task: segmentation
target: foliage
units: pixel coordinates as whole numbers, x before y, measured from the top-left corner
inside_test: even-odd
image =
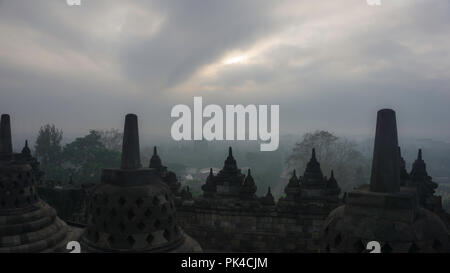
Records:
[[[114,150],[108,149],[104,142],[106,138],[111,145],[116,134],[111,133],[103,134],[99,131],[91,130],[89,134],[61,147],[61,143],[63,132],[52,125],[45,125],[39,132],[36,142],[36,155],[42,163],[42,168],[45,173],[44,179],[49,180],[59,181],[63,183],[67,182],[71,175],[75,183],[97,182],[100,180],[101,170],[105,168],[109,168],[118,167],[120,160],[120,152]]]
[[[98,131],[91,130],[88,136],[77,139],[64,147],[63,156],[64,163],[68,170],[70,170],[72,176],[75,181],[92,182],[97,182],[100,180],[101,170],[104,168],[108,168],[117,167],[120,161],[120,154],[119,152],[107,149],[102,142],[102,137]]]
[[[121,152],[122,145],[123,133],[118,130],[113,128],[114,129],[104,130],[96,130],[95,132],[100,135],[100,142],[109,150]]]
[[[36,156],[44,169],[52,165],[58,164],[59,159],[61,155],[62,148],[61,143],[63,136],[62,130],[58,129],[53,125],[48,124],[40,128],[36,141],[35,146],[35,152]]]
[[[436,195],[438,195],[442,196],[442,207],[448,212],[450,212],[450,186],[449,184],[441,183],[437,189],[436,191]]]

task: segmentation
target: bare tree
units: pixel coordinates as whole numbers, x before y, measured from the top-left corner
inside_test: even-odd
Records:
[[[317,131],[313,133],[308,133],[304,135],[301,141],[297,143],[287,161],[287,168],[284,172],[290,172],[295,168],[297,173],[301,173],[305,170],[307,162],[310,160],[312,148],[316,149],[316,156],[320,163],[324,175],[329,175],[332,169],[343,192],[349,191],[358,185],[367,183],[370,172],[370,163],[368,159],[363,156],[360,152],[356,150],[356,144],[350,141],[338,137],[326,131]]]
[[[118,130],[113,128],[114,129],[104,130],[95,130],[96,133],[100,135],[101,139],[100,140],[103,145],[109,150],[116,151],[121,151],[123,135],[123,133]]]

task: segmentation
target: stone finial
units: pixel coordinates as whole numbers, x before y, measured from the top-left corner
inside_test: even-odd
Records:
[[[158,157],[157,148],[155,145],[154,148],[153,154],[150,160],[149,168],[152,168],[159,169],[163,167],[162,162],[159,156]]]
[[[329,179],[327,181],[327,187],[330,188],[337,188],[335,189],[339,188],[339,186],[334,176],[334,172],[335,171],[331,170],[331,174]]]
[[[414,180],[418,180],[429,177],[426,169],[426,164],[422,157],[422,151],[423,150],[419,149],[417,158],[412,165],[411,176]]]
[[[266,194],[261,200],[263,205],[266,205],[271,206],[275,205],[275,201],[273,196],[271,192],[271,188],[269,185],[268,190],[268,192]]]
[[[320,165],[321,164],[317,161],[315,148],[313,148],[310,160],[307,164],[305,171],[304,176],[307,180],[312,178],[317,179],[321,179],[323,178],[322,171]]]
[[[3,159],[9,159],[12,155],[13,150],[12,149],[11,125],[10,120],[10,116],[7,114],[3,114],[2,116],[1,114],[0,129],[0,157]]]
[[[224,169],[229,169],[227,170],[233,169],[233,170],[237,169],[237,163],[233,156],[232,149],[233,148],[229,147],[229,152],[228,156],[225,161],[224,164]]]
[[[252,176],[251,173],[250,169],[248,169],[248,171],[247,175],[244,180],[243,186],[246,187],[252,187],[256,185]]]
[[[248,169],[248,172],[246,177],[244,181],[244,185],[254,185],[255,183],[253,177],[252,177],[250,169]]]
[[[246,176],[241,188],[241,196],[245,198],[253,197],[257,190],[257,187],[255,182],[252,176],[251,177],[251,172],[249,168],[248,172],[247,176]]]
[[[299,185],[300,187],[299,180],[296,175],[296,171],[294,168],[293,173],[291,178],[290,178],[288,183],[286,187],[289,188],[295,187],[299,187]]]
[[[125,120],[124,132],[123,137],[122,153],[122,157],[121,168],[124,169],[137,169],[141,167],[140,154],[139,144],[138,123],[138,117],[134,114],[127,114]]]
[[[370,185],[370,190],[375,192],[394,193],[398,192],[400,189],[400,161],[398,151],[398,140],[396,120],[396,116],[395,111],[388,109],[383,109],[377,112],[377,121],[373,157],[371,178]]]
[[[311,161],[317,161],[315,148],[313,148],[312,151]]]
[[[28,140],[26,140],[25,143],[25,145],[21,152],[24,156],[29,156],[31,155],[31,151],[28,146]]]

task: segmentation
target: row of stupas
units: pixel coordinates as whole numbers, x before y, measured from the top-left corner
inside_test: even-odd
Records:
[[[137,116],[133,114],[126,115],[123,141],[121,166],[117,169],[103,169],[100,184],[94,187],[88,199],[87,217],[88,223],[85,229],[69,226],[57,216],[56,210],[40,199],[37,193],[37,185],[42,173],[39,169],[39,163],[32,157],[27,142],[21,153],[15,154],[12,150],[11,128],[9,115],[2,115],[0,131],[0,252],[67,252],[67,243],[72,240],[81,242],[81,252],[201,252],[201,246],[185,233],[178,224],[171,186],[176,190],[178,183],[173,173],[168,171],[153,159],[148,168],[142,168],[140,158]]]
[[[449,231],[442,219],[449,216],[442,210],[440,198],[433,194],[437,186],[428,174],[421,149],[411,171],[407,172],[399,150],[395,112],[388,109],[378,111],[371,180],[369,185],[363,185],[346,194],[343,206],[339,197],[340,189],[332,171],[329,178],[323,175],[314,150],[302,176],[298,177],[295,170],[285,188],[286,196],[275,202],[270,190],[262,198],[255,195],[257,187],[249,169],[247,176],[241,172],[230,148],[223,168],[216,175],[211,171],[203,187],[203,195],[189,201],[209,210],[229,209],[229,205],[239,213],[245,211],[245,216],[236,218],[236,224],[242,224],[241,220],[253,222],[251,212],[258,212],[255,217],[263,219],[275,217],[271,220],[282,225],[281,234],[282,242],[288,243],[292,229],[285,223],[300,220],[301,229],[293,231],[299,236],[324,217],[323,232],[320,238],[323,242],[323,250],[329,252],[365,252],[368,241],[380,241],[382,252],[450,252]],[[70,227],[57,217],[55,210],[40,199],[36,191],[36,184],[42,175],[37,160],[31,156],[27,143],[21,153],[13,153],[12,146],[10,117],[2,114],[0,128],[0,252],[43,252],[64,251],[68,241],[77,240],[81,242],[83,252],[184,252],[201,251],[200,245],[183,231],[178,223],[177,210],[177,199],[192,199],[192,195],[186,188],[181,191],[175,173],[168,171],[155,150],[148,167],[141,167],[137,115],[129,114],[125,119],[121,166],[117,169],[106,169],[102,172],[101,183],[93,188],[88,199],[86,228],[82,230]],[[269,224],[264,230],[274,233],[280,232],[278,227]],[[258,244],[265,240],[257,234],[249,234],[249,239],[258,238]],[[212,221],[211,231],[216,230],[219,222]],[[286,215],[287,211],[299,214],[297,218]],[[205,216],[203,209],[199,219]],[[191,212],[197,211],[194,205]]]
[[[233,198],[245,201],[259,200],[264,205],[275,205],[275,201],[273,196],[269,187],[265,196],[259,198],[255,195],[257,187],[249,169],[247,175],[244,175],[238,167],[232,152],[231,146],[223,167],[215,176],[211,168],[204,185],[202,185],[203,195],[206,198]],[[340,188],[336,180],[332,171],[329,179],[323,175],[320,164],[317,160],[315,153],[315,149],[313,149],[310,161],[308,163],[303,176],[297,177],[295,169],[285,188],[286,197],[280,199],[279,203],[284,205],[291,204],[295,204],[321,200],[325,202],[339,203]]]

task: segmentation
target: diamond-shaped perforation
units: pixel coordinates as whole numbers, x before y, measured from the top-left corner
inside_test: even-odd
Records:
[[[156,196],[155,196],[152,201],[152,202],[154,206],[158,206],[160,202],[159,198]]]
[[[146,226],[142,221],[138,223],[137,228],[141,231],[145,229]]]
[[[122,222],[121,221],[118,225],[118,226],[120,230],[120,231],[124,233],[126,229],[126,225]]]
[[[114,208],[112,208],[110,212],[110,216],[112,217],[116,217],[117,215],[117,210]]]
[[[150,233],[149,233],[146,239],[146,240],[148,244],[152,244],[153,240],[154,240],[154,236]]]
[[[149,208],[145,211],[144,215],[147,217],[151,217],[152,213],[151,209]]]
[[[135,216],[136,215],[133,209],[131,207],[128,211],[127,216],[130,221],[133,220],[133,219]]]
[[[174,233],[174,234],[179,235],[180,233],[180,231],[178,227],[176,226],[173,227]]]
[[[135,205],[139,208],[143,205],[144,201],[142,198],[138,198],[135,203],[137,204]]]
[[[171,235],[170,231],[166,229],[165,231],[164,229],[163,237],[168,241],[172,240],[171,239]]]
[[[132,235],[129,235],[126,240],[127,240],[128,243],[131,248],[134,244],[135,242],[135,240]]]
[[[157,230],[161,228],[161,222],[158,218],[154,223],[154,226]]]
[[[125,197],[121,197],[118,199],[118,203],[120,206],[124,206],[126,202],[126,198]]]

